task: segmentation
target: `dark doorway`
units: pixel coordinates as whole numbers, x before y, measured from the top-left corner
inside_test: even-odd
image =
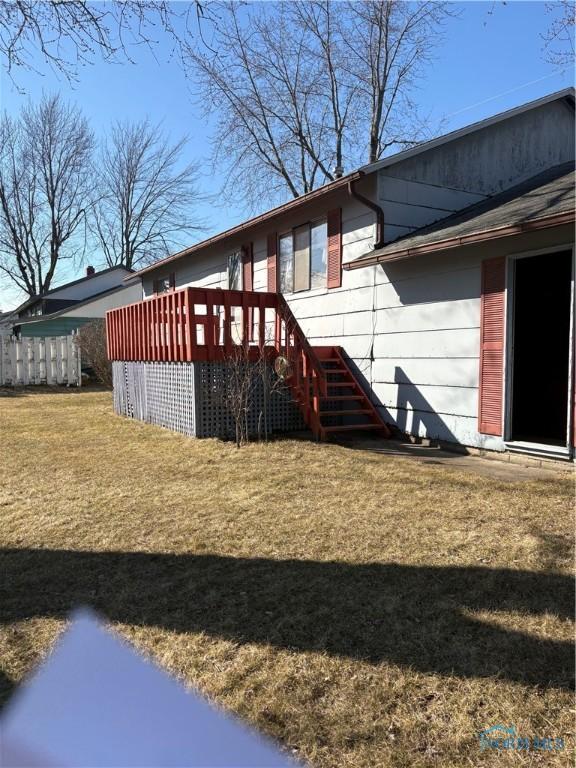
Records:
[[[519,259],[514,262],[514,300],[512,440],[562,446],[566,445],[569,384],[569,356],[572,253],[564,251]]]

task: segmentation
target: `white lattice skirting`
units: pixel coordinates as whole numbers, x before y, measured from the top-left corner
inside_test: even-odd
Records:
[[[117,414],[134,418],[195,437],[214,437],[231,440],[235,434],[234,420],[224,401],[223,393],[230,373],[225,363],[219,362],[135,362],[113,361],[114,410]],[[293,401],[288,387],[282,387],[267,398],[266,418],[269,433],[300,430],[305,428],[299,409]],[[260,379],[255,385],[247,418],[248,433],[254,436],[263,430],[265,395],[263,383]]]

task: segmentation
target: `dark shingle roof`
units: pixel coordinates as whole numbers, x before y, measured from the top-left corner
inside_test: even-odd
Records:
[[[350,270],[380,261],[404,258],[420,251],[431,250],[437,245],[438,249],[456,247],[467,242],[476,242],[499,235],[516,234],[515,228],[521,231],[523,226],[537,223],[540,219],[543,224],[549,219],[565,214],[575,214],[575,173],[573,163],[567,163],[548,170],[508,190],[404,236],[345,265]]]

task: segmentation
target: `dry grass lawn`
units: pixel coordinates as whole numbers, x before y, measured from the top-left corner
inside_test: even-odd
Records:
[[[339,447],[290,440],[236,450],[232,444],[194,440],[112,415],[110,393],[84,391],[0,396],[0,670],[3,698],[46,655],[74,605],[92,605],[123,635],[177,677],[248,720],[317,768],[451,766],[572,765],[573,701],[569,689],[572,672],[572,481],[551,473],[549,481],[505,483],[448,468]],[[477,732],[496,723],[515,724],[519,736],[564,737],[564,752],[500,753],[479,749]]]

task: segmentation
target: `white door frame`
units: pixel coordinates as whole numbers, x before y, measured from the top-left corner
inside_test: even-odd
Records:
[[[545,254],[568,251],[572,253],[571,262],[571,272],[569,346],[567,423],[566,446],[573,454],[574,448],[572,443],[573,425],[573,393],[575,384],[574,375],[575,305],[575,277],[576,273],[575,256],[576,249],[574,244],[561,245],[508,255],[507,259],[506,282],[506,314],[504,390],[505,394],[504,429],[504,441],[508,443],[511,439],[512,421],[514,330],[515,264],[517,260]]]

